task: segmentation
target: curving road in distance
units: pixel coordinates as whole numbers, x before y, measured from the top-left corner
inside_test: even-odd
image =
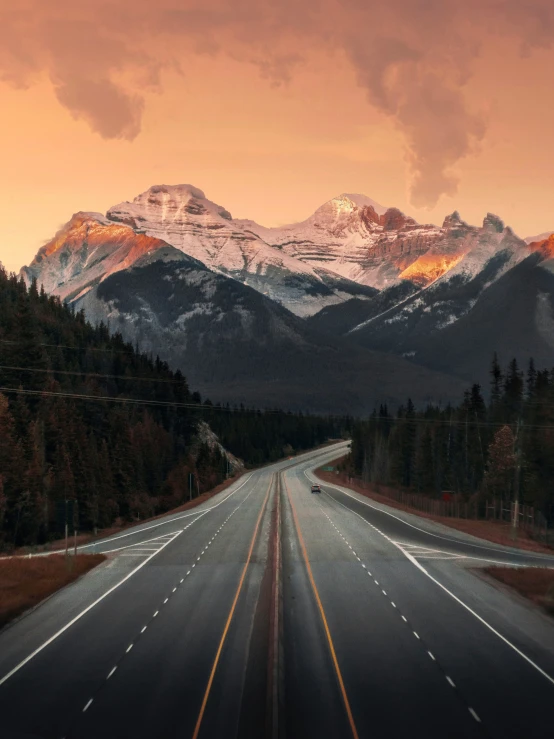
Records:
[[[523,566],[554,566],[554,558],[497,546],[386,506],[335,485],[323,483],[321,496],[309,492],[315,469],[348,448],[343,442],[248,473],[222,493],[192,510],[148,522],[80,550],[107,552],[107,562],[0,632],[0,736],[4,739],[212,739],[311,739],[424,737],[439,738],[551,739],[554,734],[554,620],[481,574],[479,569],[493,563]]]

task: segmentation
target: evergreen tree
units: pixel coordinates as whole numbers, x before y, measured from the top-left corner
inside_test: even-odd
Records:
[[[503,499],[510,499],[512,494],[516,461],[514,449],[515,437],[510,427],[506,425],[497,431],[489,448],[488,460],[485,478],[485,482],[487,490]]]

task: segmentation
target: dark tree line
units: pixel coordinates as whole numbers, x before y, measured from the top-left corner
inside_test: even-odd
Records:
[[[23,280],[0,269],[0,389],[0,453],[0,548],[45,542],[63,534],[58,510],[67,498],[78,501],[75,525],[83,532],[163,512],[189,499],[191,478],[194,496],[224,481],[230,468],[218,445],[197,435],[198,420],[207,421],[224,446],[251,467],[318,444],[343,432],[346,422],[277,412],[258,412],[243,408],[217,407],[190,390],[181,371],[172,371],[164,361],[142,353],[103,323],[94,326],[87,322],[83,312],[75,312],[57,298],[48,295],[34,283],[28,289]],[[64,393],[88,398],[62,397]]]
[[[526,371],[520,369],[515,359],[502,369],[495,354],[490,371],[490,389],[485,399],[481,386],[474,384],[464,395],[462,402],[457,406],[438,407],[429,405],[425,410],[417,411],[410,400],[393,415],[383,405],[366,420],[354,422],[352,430],[352,451],[345,464],[348,469],[368,482],[393,486],[439,498],[447,492],[481,504],[488,498],[519,501],[535,507],[552,521],[554,509],[554,370],[537,370],[532,359]]]

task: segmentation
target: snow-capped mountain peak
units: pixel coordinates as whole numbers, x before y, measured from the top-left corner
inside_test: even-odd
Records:
[[[126,224],[114,223],[99,213],[77,212],[39,251],[29,267],[24,267],[23,272],[29,280],[35,276],[48,293],[53,293],[64,299],[71,299],[85,294],[91,287],[99,283],[114,273],[131,267],[139,260],[157,253],[162,247],[169,247],[165,242],[135,231]]]
[[[355,282],[349,285],[338,277],[300,260],[285,251],[273,248],[253,228],[251,222],[235,220],[225,208],[207,199],[203,191],[191,185],[184,184],[175,186],[157,185],[140,194],[131,202],[124,202],[109,209],[107,215],[109,221],[128,225],[138,233],[162,240],[201,262],[214,271],[222,273],[254,288],[302,316],[310,315],[329,305],[364,292]]]
[[[348,194],[344,193],[331,199],[318,208],[308,220],[318,220],[329,217],[337,219],[345,216],[349,216],[356,211],[367,207],[371,208],[379,215],[384,214],[388,209],[365,195],[359,194]]]
[[[357,206],[359,207],[370,206],[375,210],[377,214],[382,215],[387,211],[388,207],[381,205],[376,201],[363,194],[353,193],[344,193],[339,196],[339,198],[344,198],[349,200]]]
[[[146,224],[157,223],[160,230],[177,230],[195,217],[215,229],[220,221],[232,221],[231,215],[226,209],[207,199],[203,191],[189,184],[171,185],[155,185],[135,197],[131,203],[125,202],[110,208],[107,214],[108,220],[126,223],[136,229],[141,229]]]
[[[423,287],[456,277],[464,282],[474,278],[493,260],[496,266],[489,279],[495,279],[527,256],[530,249],[495,215],[487,212],[481,228],[464,223],[457,210],[445,218],[442,227],[418,223],[395,207],[386,208],[365,195],[344,193],[326,202],[304,221],[280,227],[264,228],[253,221],[234,219],[225,208],[208,199],[202,190],[190,184],[154,185],[133,199],[110,208],[106,215],[80,212],[39,252],[31,267],[48,275],[48,289],[64,296],[69,287],[105,279],[107,275],[132,265],[133,260],[164,245],[172,246],[211,269],[250,286],[303,317],[312,315],[325,307],[356,297],[363,298],[404,281]],[[47,261],[56,254],[55,264]]]

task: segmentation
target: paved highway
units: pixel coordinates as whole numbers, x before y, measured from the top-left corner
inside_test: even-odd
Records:
[[[96,551],[109,552],[109,561],[0,633],[0,737],[58,739],[211,737],[240,738],[379,737],[551,737],[554,690],[554,624],[540,612],[474,573],[474,568],[491,560],[516,564],[554,564],[554,558],[508,550],[378,504],[339,487],[324,484],[322,496],[309,494],[314,468],[339,454],[342,445],[301,456],[248,474],[224,492],[191,511],[150,522],[94,545]]]

